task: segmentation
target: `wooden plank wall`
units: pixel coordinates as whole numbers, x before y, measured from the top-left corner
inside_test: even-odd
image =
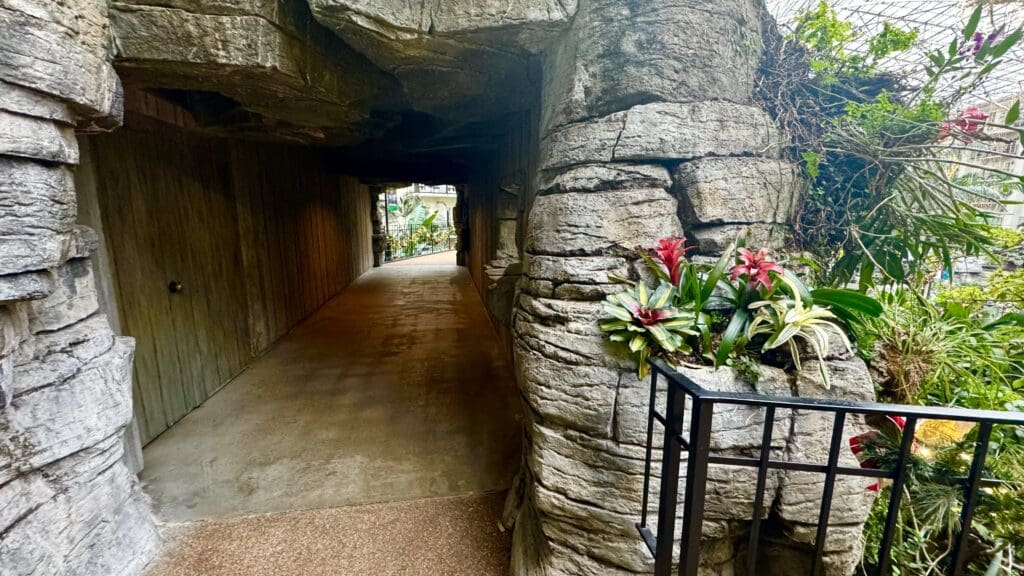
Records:
[[[99,202],[116,276],[114,280],[123,332],[136,338],[134,400],[143,442],[147,442],[193,409],[244,367],[249,358],[244,286],[237,239],[234,200],[227,182],[226,153],[216,142],[189,139],[172,132],[159,137],[127,131],[92,139],[92,150]],[[167,290],[170,280],[181,280],[185,291],[173,295]]]
[[[89,138],[99,203],[113,265],[114,282],[123,333],[136,338],[135,408],[143,443],[147,443],[189,412],[241,371],[257,355],[372,266],[369,191],[353,178],[328,172],[311,149],[210,139],[169,127],[152,133],[125,129],[106,135]],[[167,289],[171,279],[184,282],[184,292],[172,296]]]
[[[315,155],[302,148],[281,146],[256,146],[232,143],[232,152],[235,182],[238,198],[244,262],[248,271],[253,352],[257,354],[346,287],[372,265],[370,198],[368,189],[352,177],[330,173],[321,168]]]

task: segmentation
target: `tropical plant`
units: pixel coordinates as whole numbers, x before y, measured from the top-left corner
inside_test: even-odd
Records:
[[[647,360],[654,346],[667,353],[680,351],[690,352],[684,337],[697,334],[692,329],[694,319],[691,313],[670,306],[674,289],[672,284],[662,283],[652,294],[644,283],[638,283],[620,293],[608,296],[603,307],[612,318],[599,324],[602,330],[609,333],[609,338],[614,342],[626,343],[630,351],[637,356],[638,378],[645,377],[648,369]]]
[[[1022,175],[970,163],[963,154],[975,142],[1000,140],[985,131],[993,125],[1017,132],[1024,140],[1024,129],[1013,125],[1019,117],[1019,101],[1000,122],[975,107],[962,105],[963,99],[996,70],[1011,47],[1019,42],[1023,31],[1000,28],[983,34],[979,29],[984,6],[979,4],[962,33],[952,38],[948,48],[921,55],[922,83],[886,72],[881,65],[891,55],[913,51],[917,33],[887,23],[873,36],[863,39],[823,1],[798,17],[792,34],[770,47],[758,96],[792,137],[791,158],[802,161],[811,184],[795,221],[794,238],[798,248],[811,252],[818,262],[818,284],[841,286],[856,280],[864,291],[877,282],[914,285],[936,258],[949,268],[954,255],[987,253],[994,245],[987,233],[990,214],[974,206],[975,200],[1002,202],[1003,197],[966,181],[957,171],[968,168],[978,174],[974,180],[1000,181],[1000,189],[1021,185]],[[855,44],[868,46],[865,54],[851,48]]]
[[[879,304],[869,297],[851,290],[829,289],[821,292],[809,290],[794,274],[770,259],[766,249],[752,251],[743,246],[730,246],[714,265],[687,261],[684,238],[663,238],[654,249],[638,251],[657,278],[658,286],[652,294],[643,282],[618,279],[631,287],[606,299],[605,309],[612,318],[601,323],[602,329],[610,333],[613,341],[626,343],[637,361],[641,376],[646,373],[646,360],[653,355],[675,362],[694,362],[716,366],[736,365],[751,375],[755,373],[749,354],[761,355],[776,348],[787,346],[794,366],[799,369],[801,351],[795,341],[803,339],[820,360],[828,352],[829,331],[833,331],[849,347],[849,342],[844,332],[864,314],[881,314]],[[824,371],[824,361],[818,364]]]
[[[756,312],[746,331],[747,341],[752,341],[760,335],[768,336],[761,349],[763,352],[784,346],[788,346],[792,360],[797,370],[801,369],[800,356],[801,352],[795,340],[800,339],[809,345],[817,358],[819,370],[826,388],[830,387],[830,380],[824,359],[830,348],[830,334],[839,338],[847,350],[852,354],[852,347],[843,329],[835,323],[836,315],[826,308],[815,305],[805,306],[800,294],[800,290],[793,286],[791,292],[793,296],[753,302],[748,308]],[[792,282],[787,279],[783,278],[783,282]]]

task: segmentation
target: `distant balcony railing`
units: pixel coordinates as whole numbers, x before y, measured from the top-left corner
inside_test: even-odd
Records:
[[[396,226],[388,227],[387,240],[385,248],[385,261],[387,262],[428,255],[454,250],[456,246],[456,231],[454,227],[448,226]]]
[[[641,520],[636,526],[655,559],[655,576],[670,576],[673,572],[675,531],[682,452],[687,453],[682,530],[679,553],[678,574],[682,576],[698,576],[709,464],[757,468],[757,473],[746,566],[750,576],[758,574],[757,563],[764,496],[769,470],[788,470],[820,473],[822,477],[822,499],[819,511],[810,575],[822,574],[825,547],[836,479],[841,475],[892,480],[892,488],[875,573],[884,576],[892,573],[892,552],[901,500],[910,471],[910,456],[918,423],[926,419],[968,422],[979,426],[968,476],[962,479],[964,498],[960,519],[960,530],[953,543],[947,573],[956,576],[964,573],[965,549],[976,507],[993,425],[1024,425],[1024,413],[767,396],[753,394],[716,392],[705,389],[659,360],[652,360],[650,403]],[[839,461],[844,445],[843,431],[849,415],[875,415],[906,418],[895,466],[891,470],[842,466]],[[799,410],[832,414],[833,423],[827,461],[822,463],[779,460],[771,458],[771,445],[776,411],[780,409]],[[745,406],[764,409],[764,419],[759,458],[710,453],[715,407],[719,405]],[[649,527],[648,518],[653,444],[656,423],[663,428],[660,492],[656,528]],[[667,380],[665,412],[658,411],[658,383],[661,376]],[[684,420],[687,415],[690,423],[688,434],[684,435]]]

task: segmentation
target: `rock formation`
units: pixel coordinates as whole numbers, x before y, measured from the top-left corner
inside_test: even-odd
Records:
[[[136,575],[158,547],[156,532],[136,481],[121,461],[121,435],[130,418],[132,339],[114,336],[98,308],[88,256],[96,244],[91,232],[77,225],[73,169],[78,160],[75,132],[112,129],[120,122],[124,94],[151,93],[189,112],[189,128],[220,135],[315,144],[337,161],[337,168],[380,183],[413,180],[458,184],[460,263],[474,249],[496,323],[511,343],[527,411],[525,460],[507,515],[514,528],[514,575],[612,575],[650,572],[651,560],[636,532],[643,466],[648,385],[632,376],[634,367],[599,333],[600,300],[617,288],[608,277],[640,275],[630,249],[685,230],[703,254],[714,255],[741,232],[757,244],[780,244],[798,193],[796,169],[777,155],[783,136],[752,98],[765,15],[758,0],[307,0],[69,0],[0,0],[0,573],[9,574]],[[788,472],[771,477],[773,542],[765,547],[766,566],[787,567],[804,561],[816,518],[819,478]],[[747,472],[714,470],[709,495],[706,564],[711,574],[730,574],[736,563],[750,496]],[[756,389],[765,393],[870,397],[870,383],[859,359],[835,357],[832,391],[825,391],[810,360],[799,378],[770,370]],[[848,575],[859,551],[855,533],[871,501],[858,483],[842,483],[829,546],[828,574]],[[821,455],[820,421],[781,414],[776,452],[812,460]],[[757,413],[723,413],[715,438],[716,448],[741,453],[750,451],[759,437]],[[709,388],[751,390],[727,371],[698,375]]]
[[[0,572],[7,574],[138,574],[158,547],[158,535],[137,481],[122,461],[122,433],[132,417],[131,386],[133,339],[114,336],[105,317],[99,311],[88,255],[97,247],[94,233],[76,225],[76,198],[72,169],[79,159],[74,130],[114,126],[120,119],[120,84],[110,64],[110,33],[105,3],[86,0],[64,3],[0,3],[0,169],[0,503]]]

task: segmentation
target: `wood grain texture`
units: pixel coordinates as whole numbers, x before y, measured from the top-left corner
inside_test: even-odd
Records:
[[[136,337],[135,406],[143,442],[147,443],[187,414],[242,370],[256,356],[372,266],[368,190],[353,178],[327,171],[319,153],[307,148],[206,138],[171,127],[157,131],[124,130],[90,139],[99,203],[116,277],[112,279],[124,334]],[[171,295],[167,283],[181,280],[185,290]]]

